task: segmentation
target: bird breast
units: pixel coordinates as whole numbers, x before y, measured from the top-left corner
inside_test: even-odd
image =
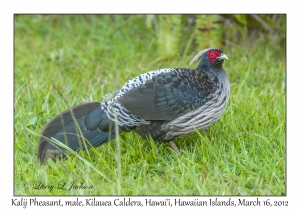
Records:
[[[202,130],[210,126],[216,122],[221,116],[224,111],[228,101],[230,94],[230,84],[227,76],[224,71],[224,75],[221,76],[219,85],[217,90],[211,95],[211,99],[201,106],[195,109],[176,119],[164,124],[164,130],[168,131],[165,136],[165,139],[172,139],[180,136],[184,136],[194,132],[194,129]]]

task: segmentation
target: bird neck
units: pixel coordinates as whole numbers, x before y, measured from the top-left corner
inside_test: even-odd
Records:
[[[208,71],[212,73],[217,76],[219,74],[224,71],[223,67],[222,65],[224,61],[223,60],[217,61],[213,63],[206,61],[206,62],[202,60],[198,66],[197,69],[200,70],[204,71]]]
[[[198,68],[203,69],[210,69],[221,70],[223,69],[222,65],[223,65],[224,60],[217,60],[214,62],[213,63],[211,62],[207,59],[202,59],[199,64],[198,67]]]

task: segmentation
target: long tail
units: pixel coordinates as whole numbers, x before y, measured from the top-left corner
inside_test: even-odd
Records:
[[[115,127],[114,122],[108,119],[105,112],[101,108],[99,103],[95,102],[91,102],[76,106],[72,108],[61,113],[52,119],[44,128],[39,139],[38,148],[38,157],[43,164],[48,158],[54,159],[60,156],[65,158],[66,154],[66,150],[48,140],[49,139],[53,138],[63,143],[75,151],[79,149],[86,149],[90,148],[90,144],[95,147],[100,145],[106,142],[111,139],[115,139]],[[89,141],[89,143],[85,141]]]

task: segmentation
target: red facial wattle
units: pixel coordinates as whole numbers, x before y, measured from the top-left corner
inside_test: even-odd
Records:
[[[212,62],[216,62],[214,61],[222,54],[217,50],[212,50],[208,52],[207,51],[207,55],[208,59]]]

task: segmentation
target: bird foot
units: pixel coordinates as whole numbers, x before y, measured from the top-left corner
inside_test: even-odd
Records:
[[[171,141],[169,142],[173,150],[178,154],[180,154],[180,152],[176,145],[174,141]]]

